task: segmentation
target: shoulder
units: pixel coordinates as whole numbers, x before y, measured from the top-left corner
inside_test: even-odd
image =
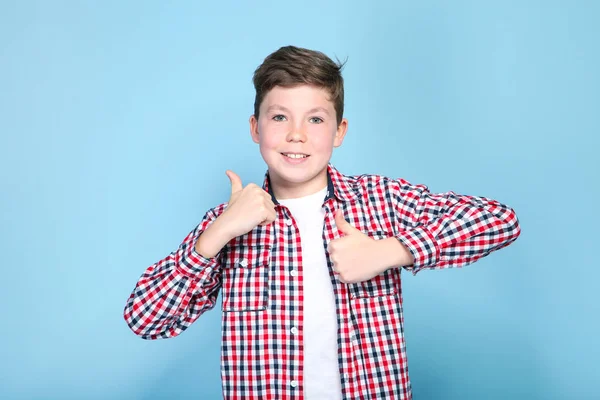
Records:
[[[410,191],[416,191],[420,192],[427,191],[428,187],[423,184],[414,184],[402,177],[394,178],[379,174],[363,174],[359,175],[354,175],[346,176],[348,181],[356,190],[361,191],[381,190],[394,193]]]

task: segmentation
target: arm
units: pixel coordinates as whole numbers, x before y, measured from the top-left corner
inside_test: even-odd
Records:
[[[214,307],[221,285],[221,266],[219,262],[220,250],[227,242],[226,237],[218,228],[216,213],[209,209],[201,222],[184,240],[176,251],[151,266],[143,273],[129,297],[124,310],[124,319],[133,332],[145,339],[167,338],[177,336],[186,329],[201,315]],[[199,241],[200,235],[207,240]]]
[[[425,185],[413,185],[402,179],[390,181],[395,216],[396,239],[412,254],[412,264],[403,265],[414,274],[425,268],[438,269],[453,267],[461,267],[472,263],[483,257],[512,243],[520,234],[519,222],[514,210],[494,200],[483,197],[460,195],[451,191],[443,194],[430,193]]]

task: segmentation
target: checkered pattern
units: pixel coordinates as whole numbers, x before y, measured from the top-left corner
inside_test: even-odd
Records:
[[[201,222],[170,255],[148,268],[140,278],[125,307],[124,316],[131,329],[145,339],[170,338],[181,333],[206,311],[214,307],[220,290],[222,294],[222,355],[221,372],[224,399],[299,400],[303,398],[303,260],[299,231],[289,210],[278,203],[272,194],[278,218],[267,226],[259,226],[247,234],[233,239],[214,258],[208,259],[197,253],[194,246],[199,236],[226,208],[226,202],[209,210]],[[323,205],[326,210],[323,233],[323,245],[327,255],[329,272],[336,300],[338,324],[338,360],[344,399],[412,399],[404,339],[400,268],[392,268],[366,282],[346,284],[336,280],[327,250],[328,242],[340,237],[334,221],[334,210],[341,208],[347,221],[374,239],[394,237],[407,247],[414,257],[414,264],[403,267],[415,274],[421,270],[464,266],[512,243],[520,234],[518,218],[512,209],[491,199],[447,193],[433,195],[425,185],[412,185],[405,180],[375,175],[345,176],[328,164],[328,192]],[[271,193],[268,171],[262,188]]]

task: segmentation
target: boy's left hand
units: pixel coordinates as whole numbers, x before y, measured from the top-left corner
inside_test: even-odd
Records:
[[[335,220],[338,229],[344,236],[329,242],[328,249],[333,265],[334,271],[339,274],[340,281],[347,283],[355,283],[368,280],[378,275],[393,266],[408,265],[412,262],[412,254],[394,237],[382,240],[374,240],[354,227],[344,219],[341,211],[336,209]]]

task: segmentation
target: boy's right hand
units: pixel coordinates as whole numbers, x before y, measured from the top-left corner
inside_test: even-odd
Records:
[[[250,231],[259,225],[264,226],[273,222],[276,217],[275,207],[269,194],[260,187],[252,183],[243,188],[241,180],[238,175],[228,169],[226,173],[231,182],[231,195],[226,209],[200,236],[195,245],[196,251],[207,258],[212,258],[232,239]]]
[[[264,226],[274,222],[276,218],[275,206],[271,199],[270,194],[260,187],[253,183],[251,183],[243,187],[240,177],[232,171],[227,170],[225,174],[229,177],[231,184],[231,195],[227,206],[220,218],[223,225],[232,238],[242,235],[250,231],[259,225]]]

